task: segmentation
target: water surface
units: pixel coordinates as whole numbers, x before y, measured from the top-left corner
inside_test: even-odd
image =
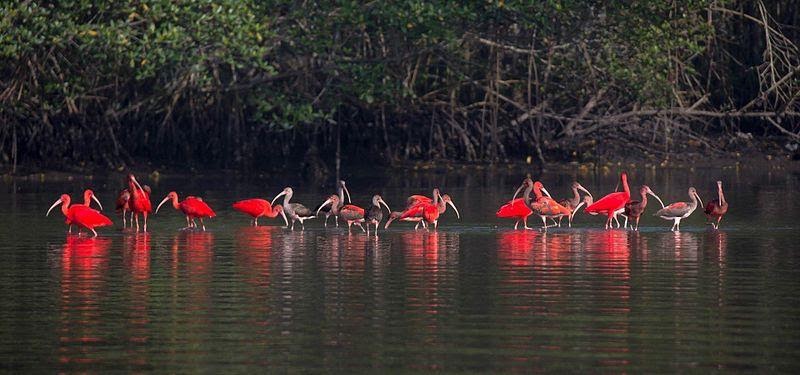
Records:
[[[153,186],[154,204],[170,191],[203,196],[220,215],[207,222],[208,232],[178,231],[185,221],[175,210],[162,211],[151,220],[148,235],[121,231],[119,218],[96,239],[67,235],[60,216],[43,217],[47,208],[63,191],[75,197],[91,186],[110,212],[121,176],[100,176],[54,181],[5,180],[0,197],[0,368],[12,371],[148,371],[241,370],[371,372],[384,371],[517,372],[568,370],[589,372],[747,370],[797,372],[800,361],[800,258],[796,172],[714,168],[690,171],[630,170],[633,186],[646,182],[667,202],[687,199],[686,188],[696,185],[703,200],[714,199],[714,180],[723,179],[731,209],[719,232],[709,229],[699,211],[683,222],[681,233],[669,232],[670,223],[645,215],[639,232],[602,230],[603,218],[577,215],[574,228],[539,231],[510,230],[514,223],[493,218],[495,210],[510,197],[525,172],[461,171],[347,176],[354,202],[364,206],[373,193],[381,193],[392,208],[400,208],[405,197],[438,186],[453,197],[463,216],[460,222],[448,209],[437,232],[415,231],[408,225],[395,225],[375,238],[310,222],[305,231],[287,231],[275,220],[261,219],[262,227],[248,227],[249,219],[229,209],[233,200],[254,197],[271,198],[287,184],[294,186],[297,200],[311,206],[321,203],[332,188],[292,180],[214,175],[140,180]],[[540,177],[552,194],[565,196],[574,178],[599,196],[614,189],[615,174],[552,172]]]

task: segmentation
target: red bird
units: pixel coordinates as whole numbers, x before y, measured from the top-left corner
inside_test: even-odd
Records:
[[[405,211],[418,204],[425,203],[432,203],[434,199],[421,195],[412,195],[407,198],[405,208],[403,211],[391,212],[384,228],[387,229],[390,224],[402,216]],[[426,224],[422,216],[405,217],[400,221],[412,222],[416,223],[415,229],[416,231],[421,223],[425,228]],[[434,188],[432,196],[441,196],[438,188]]]
[[[623,192],[616,192],[607,195],[590,205],[584,211],[592,215],[601,214],[607,214],[607,220],[604,228],[609,230],[612,218],[616,220],[616,215],[623,211],[625,205],[630,199],[630,192],[627,180],[627,174],[623,171],[620,176],[620,177],[623,188]]]
[[[525,202],[533,212],[540,216],[543,222],[543,229],[546,231],[548,227],[546,223],[547,218],[555,219],[553,218],[569,215],[571,214],[571,210],[561,205],[549,196],[550,195],[539,180],[532,184],[532,189],[536,198],[535,202],[531,202],[529,196],[524,196]],[[543,196],[544,192],[547,196]],[[525,190],[528,192],[531,190]]]
[[[174,208],[181,211],[186,216],[187,222],[187,229],[192,228],[196,228],[197,226],[194,220],[195,218],[199,219],[203,231],[207,230],[204,225],[203,218],[211,218],[216,216],[215,212],[199,197],[187,196],[184,200],[179,202],[178,196],[176,192],[172,191],[163,199],[157,207],[156,211],[156,215],[162,205],[171,200]]]
[[[258,226],[258,218],[262,216],[271,218],[275,218],[279,213],[283,218],[288,228],[288,220],[281,205],[276,205],[273,207],[269,201],[262,199],[246,199],[234,203],[232,207],[236,210],[252,217],[253,219],[252,226]]]
[[[426,203],[418,203],[412,207],[403,212],[398,219],[401,220],[412,217],[422,217],[422,219],[429,224],[433,224],[435,230],[438,228],[438,218],[446,209],[446,205],[448,204],[453,208],[459,219],[460,215],[450,196],[446,194],[444,195],[435,194],[432,202]]]
[[[103,208],[99,200],[94,195],[92,190],[88,189],[84,191],[84,200],[83,204],[76,204],[68,208],[73,209],[71,208],[77,209],[80,207],[91,207],[91,201],[94,200],[102,211]],[[69,212],[73,212],[68,210],[65,216],[65,222],[68,226],[68,233],[71,233],[73,222],[73,215]],[[51,206],[46,215],[46,217],[49,213],[58,203],[56,203]],[[66,197],[68,202],[70,201],[70,197],[68,195],[64,194],[62,198]]]
[[[363,208],[350,204],[340,206],[340,197],[336,195],[331,195],[328,199],[321,204],[317,210],[315,215],[319,215],[320,210],[330,205],[330,214],[340,217],[347,223],[349,232],[353,224],[358,225],[364,232],[365,230],[362,224],[365,220],[365,211]]]
[[[712,200],[705,206],[704,212],[709,220],[713,220],[716,219],[716,223],[712,221],[711,224],[715,229],[719,229],[719,224],[722,218],[727,212],[728,208],[728,204],[723,194],[722,181],[717,181],[718,191],[718,199]]]
[[[116,203],[115,209],[117,213],[121,213],[123,221],[123,228],[126,228],[127,226],[126,220],[127,212],[131,212],[130,222],[131,227],[133,224],[133,213],[130,207],[130,200],[131,194],[129,188],[123,188],[119,193],[115,203]],[[145,193],[149,196],[151,193],[151,188],[147,185],[142,185],[143,189]]]
[[[139,214],[143,215],[144,222],[143,231],[147,233],[147,218],[149,213],[152,212],[152,208],[150,200],[150,193],[145,190],[138,182],[133,174],[128,174],[128,189],[130,193],[129,204],[129,208],[132,212],[135,218],[137,233],[139,230]]]
[[[533,212],[525,202],[525,198],[515,198],[501,206],[496,213],[496,217],[501,218],[509,218],[516,219],[514,229],[516,230],[521,219],[523,221],[524,229],[533,229],[527,226],[527,219]],[[523,196],[529,196],[532,188],[532,184],[530,179],[525,179],[522,184],[517,190],[514,195],[516,197],[522,188],[527,188]]]
[[[91,231],[96,238],[97,234],[94,228],[110,225],[112,225],[111,219],[103,215],[98,211],[88,207],[88,204],[85,205],[77,204],[70,206],[71,197],[64,193],[48,210],[46,216],[48,216],[52,209],[61,203],[61,208],[62,212],[66,218],[65,223],[71,226],[74,224]],[[99,202],[94,196],[91,190],[87,190],[84,197],[89,196],[93,199],[99,204]]]

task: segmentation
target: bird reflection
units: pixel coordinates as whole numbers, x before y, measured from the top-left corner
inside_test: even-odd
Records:
[[[498,233],[497,241],[498,247],[498,257],[500,262],[500,266],[508,265],[516,267],[525,266],[532,266],[534,263],[534,248],[538,237],[542,235],[537,231],[531,231],[527,230],[519,231],[515,230],[511,231],[503,231]]]
[[[260,226],[256,227],[251,226],[239,228],[236,233],[235,240],[237,260],[246,277],[245,281],[255,286],[268,287],[269,285],[270,269],[272,264],[273,248],[273,238],[281,233],[282,228],[273,226]]]
[[[108,269],[108,256],[111,240],[103,237],[89,238],[68,235],[61,251],[60,327],[59,332],[59,361],[64,364],[75,363],[91,363],[96,361],[95,346],[86,344],[104,341],[101,320],[101,298]]]
[[[125,237],[123,244],[123,261],[126,269],[131,273],[133,280],[130,284],[130,294],[128,298],[129,311],[127,320],[129,329],[126,333],[132,345],[129,353],[131,362],[140,365],[147,365],[147,349],[146,345],[150,337],[149,301],[150,295],[149,281],[150,277],[150,233],[136,233]]]

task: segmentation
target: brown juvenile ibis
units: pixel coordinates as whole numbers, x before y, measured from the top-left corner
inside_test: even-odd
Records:
[[[718,199],[711,200],[705,207],[704,212],[709,220],[716,220],[710,223],[715,229],[719,229],[719,224],[723,216],[727,213],[728,207],[728,203],[725,199],[722,186],[722,181],[717,181]]]
[[[576,181],[572,183],[571,188],[573,193],[573,197],[564,199],[558,202],[561,205],[565,207],[570,210],[570,214],[565,216],[569,217],[568,218],[568,225],[571,229],[571,223],[573,219],[574,215],[577,211],[581,204],[581,198],[579,190],[584,192],[591,197],[592,195],[589,191],[582,186],[579,182]],[[558,219],[558,226],[561,227],[561,222],[564,216],[560,216]]]
[[[548,226],[545,219],[549,218],[553,219],[562,215],[569,215],[571,211],[551,198],[549,194],[540,181],[537,181],[532,184],[532,189],[536,198],[535,201],[531,201],[529,196],[523,197],[527,206],[542,219],[543,224],[542,229],[546,232]]]
[[[698,201],[702,207],[702,202],[694,187],[690,187],[688,190],[688,194],[691,200],[690,202],[679,202],[673,203],[663,208],[653,215],[666,220],[673,220],[674,223],[670,231],[680,231],[680,221],[689,216],[694,212],[698,205]]]
[[[633,220],[632,227],[633,230],[638,231],[640,218],[646,207],[648,202],[647,197],[648,194],[656,198],[661,204],[662,208],[664,208],[663,201],[646,185],[644,185],[640,188],[641,200],[633,200],[629,201],[625,204],[624,213]]]
[[[391,213],[391,211],[389,207],[380,195],[374,195],[372,199],[372,205],[366,213],[365,219],[367,228],[367,234],[369,237],[369,232],[370,224],[373,224],[375,227],[375,236],[378,237],[378,227],[383,218],[383,213],[380,204],[382,204],[386,207],[388,212]]]
[[[336,227],[338,227],[338,211],[345,203],[345,192],[347,195],[347,203],[352,203],[349,192],[347,189],[345,180],[340,180],[337,185],[337,193],[339,198],[338,203],[338,207],[336,207],[336,210],[332,210],[333,206],[318,206],[315,210],[318,217],[320,212],[323,212],[325,217],[324,226],[327,227],[327,222],[330,216],[334,216],[335,222]]]
[[[312,211],[305,206],[299,203],[289,203],[293,195],[293,191],[291,187],[286,187],[283,191],[274,197],[271,203],[273,206],[278,197],[284,196],[283,207],[285,213],[292,221],[291,229],[292,231],[296,221],[299,221],[303,230],[304,230],[304,220],[312,219],[316,217]]]
[[[324,208],[330,206],[330,214],[340,217],[348,224],[348,231],[350,231],[353,224],[357,225],[364,231],[362,224],[365,220],[365,211],[363,208],[350,204],[341,205],[340,197],[336,195],[332,195],[320,205],[316,212],[317,215]]]

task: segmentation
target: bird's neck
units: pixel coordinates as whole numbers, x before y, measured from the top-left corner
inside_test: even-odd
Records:
[[[726,203],[722,188],[721,186],[719,187],[718,188],[718,198],[720,205],[724,205]]]
[[[175,209],[180,209],[180,206],[178,198],[175,194],[171,197],[172,205]]]
[[[578,201],[580,201],[580,196],[578,190],[578,189],[573,187],[572,189],[573,191],[574,199]]]

